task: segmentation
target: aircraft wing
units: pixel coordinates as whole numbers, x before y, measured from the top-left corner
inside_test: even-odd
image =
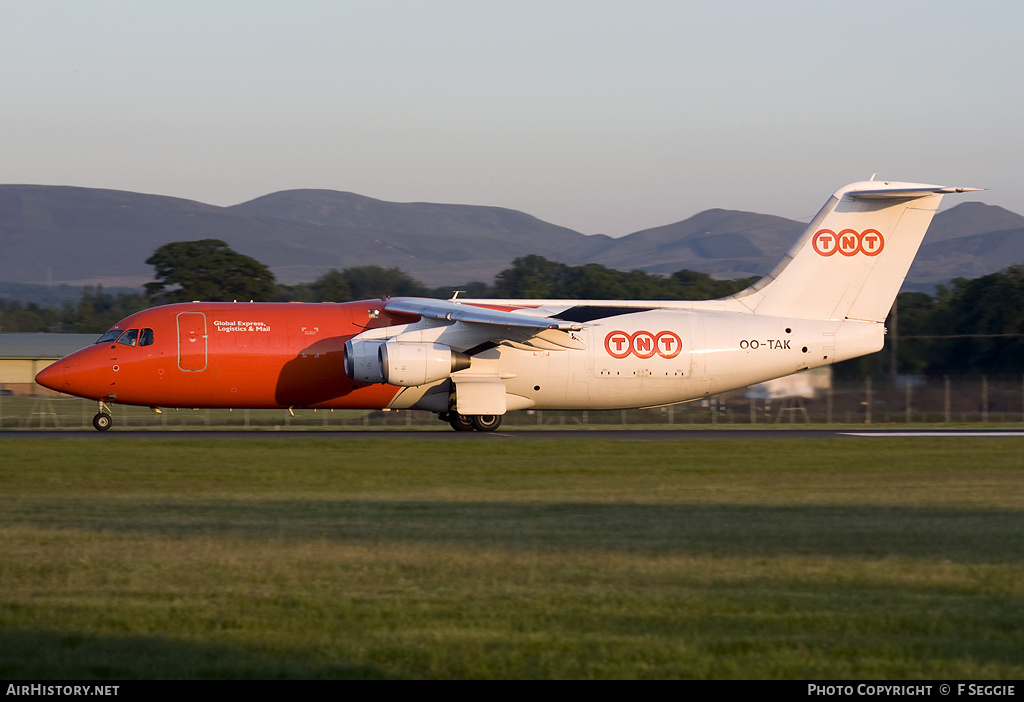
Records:
[[[391,298],[384,307],[388,311],[412,314],[439,320],[539,330],[551,329],[562,331],[580,331],[584,325],[580,323],[560,320],[556,318],[541,317],[515,312],[489,309],[460,303],[422,298]]]
[[[482,341],[503,342],[522,347],[553,349],[584,349],[584,345],[577,336],[571,333],[582,330],[587,324],[527,314],[523,312],[498,310],[461,303],[423,298],[392,298],[386,302],[385,309],[389,311],[415,315],[452,324],[461,323],[466,332],[459,345],[468,348]]]

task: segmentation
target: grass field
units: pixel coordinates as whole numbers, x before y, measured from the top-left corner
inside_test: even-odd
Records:
[[[0,438],[0,678],[666,678],[1022,678],[1024,670],[1024,438],[672,440],[658,441],[461,437],[423,442],[410,437],[346,438],[305,435],[234,439],[84,440],[49,434]]]

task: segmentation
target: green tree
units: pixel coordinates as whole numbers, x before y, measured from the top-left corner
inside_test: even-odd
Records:
[[[670,279],[674,293],[673,297],[668,299],[697,300],[717,299],[731,295],[748,287],[758,280],[757,276],[732,280],[715,280],[709,274],[683,269],[672,274]]]
[[[395,267],[386,269],[376,266],[370,265],[345,269],[342,275],[350,290],[351,299],[359,300],[375,298],[385,296],[423,296],[429,292],[424,286],[406,273]]]
[[[156,267],[155,282],[146,284],[146,297],[153,302],[182,302],[195,300],[212,301],[243,300],[266,301],[272,299],[275,289],[273,275],[267,267],[251,257],[233,251],[222,241],[213,239],[195,241],[173,242],[159,247],[145,263]]]
[[[565,287],[565,280],[569,267],[564,264],[550,261],[541,256],[533,254],[515,259],[511,268],[503,270],[496,278],[495,286],[498,297],[519,298],[554,298],[559,296],[558,292]]]
[[[81,333],[100,333],[106,330],[122,319],[147,307],[149,303],[142,294],[120,292],[115,295],[104,291],[102,286],[85,286],[82,291],[82,295],[76,305],[70,302],[64,303],[60,315],[59,326],[61,331],[69,331]]]
[[[76,330],[82,330],[83,333],[96,330],[101,323],[97,318],[96,300],[99,296],[98,293],[94,294],[94,289],[90,286],[85,286],[83,290],[82,296],[76,306],[72,315],[65,321]]]
[[[558,297],[562,296],[564,291],[565,297],[572,299],[629,299],[630,291],[623,283],[621,272],[609,269],[599,264],[587,264],[579,267],[570,268],[568,272],[570,280],[567,286],[558,290]]]
[[[939,288],[937,311],[932,317],[932,333],[941,337],[934,345],[930,369],[933,373],[965,371],[979,374],[992,373],[1020,373],[1024,368],[1024,266],[1014,265],[1002,271],[971,280],[959,278],[953,280],[950,288]]]
[[[739,291],[756,281],[756,277],[733,280],[715,280],[706,274],[683,270],[667,277],[638,270],[624,272],[593,263],[574,267],[550,261],[538,254],[514,259],[512,267],[501,271],[495,279],[495,297],[524,298],[588,299],[603,300],[617,299],[638,300],[699,300],[723,297]]]
[[[935,298],[921,292],[899,293],[895,304],[886,321],[887,337],[883,355],[883,366],[891,368],[893,350],[897,348],[897,373],[924,374],[935,357],[934,347],[936,341],[931,337],[942,332],[936,329],[936,318],[937,302]]]
[[[335,269],[331,269],[310,285],[316,302],[344,302],[353,299],[351,289],[345,275]]]
[[[435,288],[426,290],[424,296],[441,299],[446,299],[451,298],[455,291],[461,291],[458,297],[465,298],[491,298],[496,297],[496,293],[492,286],[479,281],[473,281],[456,285],[445,285]]]
[[[279,284],[275,285],[275,292],[271,301],[276,302],[316,302],[315,296],[312,290],[310,283],[301,283],[291,286]]]

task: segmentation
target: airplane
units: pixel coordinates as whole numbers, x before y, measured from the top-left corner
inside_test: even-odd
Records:
[[[853,183],[835,191],[776,267],[751,287],[722,299],[702,301],[558,300],[436,299],[397,297],[342,303],[197,302],[159,306],[127,316],[89,346],[48,366],[35,377],[46,388],[99,402],[93,425],[102,432],[111,427],[110,403],[163,408],[411,409],[431,411],[457,431],[495,431],[508,411],[649,408],[689,401],[879,351],[883,345],[886,318],[943,195],[979,189],[872,180]]]

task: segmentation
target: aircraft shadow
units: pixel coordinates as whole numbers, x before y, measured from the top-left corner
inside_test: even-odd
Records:
[[[346,395],[353,391],[353,384],[344,371],[344,343],[347,337],[332,337],[318,341],[305,348],[291,360],[284,364],[275,386],[275,400],[279,405],[288,406],[303,407],[327,401]]]

